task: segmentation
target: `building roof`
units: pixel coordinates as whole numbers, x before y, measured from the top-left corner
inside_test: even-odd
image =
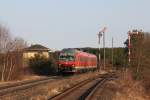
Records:
[[[23,49],[26,51],[49,51],[50,49],[41,45],[37,44],[33,45],[30,46],[30,47]]]

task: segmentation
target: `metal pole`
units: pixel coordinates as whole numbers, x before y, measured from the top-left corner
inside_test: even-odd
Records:
[[[113,36],[112,38],[112,69],[113,67]]]
[[[102,35],[100,31],[98,34],[98,40],[99,52],[99,58],[98,65],[99,71],[101,69],[100,66],[101,57],[100,54],[100,38]]]
[[[103,43],[104,55],[104,70],[105,68],[105,33],[103,31]]]
[[[101,57],[100,54],[100,39],[99,41],[99,66],[98,64],[99,68],[99,71],[101,69],[100,66]]]

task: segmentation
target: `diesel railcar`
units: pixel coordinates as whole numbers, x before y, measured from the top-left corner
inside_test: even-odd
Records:
[[[96,70],[97,66],[97,57],[95,55],[88,53],[75,49],[65,49],[61,51],[59,55],[59,59],[58,66],[59,64],[58,71],[61,72],[69,72],[73,73],[80,72],[85,72],[91,70]]]

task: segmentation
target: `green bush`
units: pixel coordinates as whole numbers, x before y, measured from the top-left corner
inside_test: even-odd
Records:
[[[29,65],[31,70],[34,74],[41,75],[49,75],[57,73],[56,72],[57,66],[56,65],[56,61],[52,58],[54,57],[45,58],[44,56],[36,55],[34,56],[36,57],[31,58],[29,61]]]

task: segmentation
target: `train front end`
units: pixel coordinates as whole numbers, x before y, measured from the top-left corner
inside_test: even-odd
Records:
[[[59,72],[64,73],[71,73],[75,72],[75,55],[74,51],[70,50],[65,50],[61,52],[59,56],[59,60],[58,65],[59,65],[58,70]]]

